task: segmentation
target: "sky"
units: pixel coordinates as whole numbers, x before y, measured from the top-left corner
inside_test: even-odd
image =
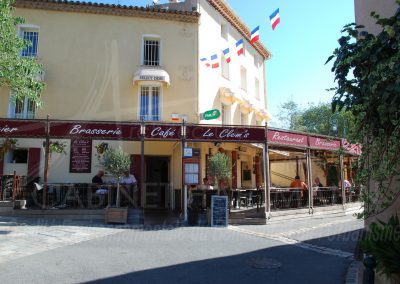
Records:
[[[275,119],[280,110],[280,105],[290,100],[295,102],[304,109],[310,103],[330,102],[333,94],[325,90],[335,86],[334,75],[331,71],[331,64],[324,65],[326,60],[338,45],[337,41],[341,35],[341,30],[343,26],[354,21],[354,0],[226,0],[229,4],[251,30],[256,26],[260,25],[260,38],[263,43],[272,54],[272,58],[266,62],[266,76],[268,111],[273,116],[271,126],[281,126]],[[92,0],[92,2],[99,2],[125,5],[144,6],[150,2],[149,0]],[[268,18],[278,7],[280,11],[280,23],[273,32]],[[167,0],[160,0],[164,4]]]

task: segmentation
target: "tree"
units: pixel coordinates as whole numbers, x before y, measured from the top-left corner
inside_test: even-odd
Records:
[[[14,101],[17,100],[22,100],[26,97],[35,102],[36,106],[41,106],[42,102],[40,98],[41,94],[44,89],[44,83],[38,80],[40,73],[43,72],[41,65],[37,63],[35,58],[21,57],[21,51],[31,43],[18,37],[16,28],[20,24],[24,23],[24,19],[12,16],[14,9],[12,6],[15,0],[0,0],[0,23],[1,27],[0,32],[0,86],[8,87],[13,90],[11,99]]]
[[[337,136],[341,138],[345,138],[351,141],[358,141],[357,133],[355,126],[353,113],[344,110],[332,112],[330,103],[321,103],[317,105],[309,104],[308,108],[304,110],[298,115],[297,122],[292,130],[314,133],[332,136]]]
[[[332,89],[335,93],[332,102],[332,109],[336,108],[350,110],[354,115],[359,133],[363,138],[362,142],[363,152],[357,177],[359,182],[367,185],[367,191],[363,197],[365,205],[364,210],[364,218],[381,212],[399,197],[400,192],[397,179],[400,172],[400,85],[400,7],[393,16],[385,19],[373,12],[371,16],[377,20],[377,24],[382,26],[382,31],[376,36],[363,30],[363,27],[352,24],[346,25],[343,30],[346,34],[339,39],[339,47],[335,49],[333,55],[328,58],[327,62],[335,58],[332,70],[335,74],[336,87]]]
[[[212,156],[209,160],[210,171],[210,175],[214,177],[216,181],[218,186],[218,190],[222,189],[221,188],[221,182],[225,179],[227,179],[231,177],[231,168],[229,164],[229,159],[227,155],[223,153],[219,152],[216,155]]]
[[[277,116],[277,117],[282,128],[287,129],[293,130],[298,124],[298,119],[301,112],[301,110],[296,102],[294,102],[292,98],[286,102],[281,104],[280,107],[281,111]]]
[[[116,178],[117,182],[117,195],[116,206],[120,208],[120,190],[119,185],[122,175],[123,177],[124,172],[129,171],[130,167],[130,156],[122,151],[121,149],[108,148],[104,153],[102,157],[102,163],[106,171],[110,173]]]

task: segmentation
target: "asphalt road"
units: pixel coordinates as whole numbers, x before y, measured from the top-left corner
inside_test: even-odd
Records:
[[[31,239],[24,231],[36,226],[33,234],[41,234],[42,251],[23,254],[0,261],[0,283],[7,283],[204,283],[336,283],[344,283],[346,271],[352,259],[358,231],[363,227],[363,222],[351,216],[331,217],[319,217],[303,220],[287,221],[261,226],[231,226],[227,228],[157,226],[138,228],[101,228],[95,224],[91,227],[74,224],[67,226],[54,225],[38,226],[34,224],[25,224],[21,226],[7,227],[7,220],[0,222],[3,228],[7,228],[9,236],[1,236],[0,242],[12,237],[15,242],[18,238]],[[85,235],[81,242],[77,238],[70,242],[71,236]],[[35,249],[35,243],[31,243],[25,250]]]

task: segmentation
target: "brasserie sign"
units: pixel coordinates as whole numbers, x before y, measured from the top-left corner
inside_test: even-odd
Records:
[[[45,123],[42,121],[10,120],[0,120],[0,137],[36,137],[45,136]]]

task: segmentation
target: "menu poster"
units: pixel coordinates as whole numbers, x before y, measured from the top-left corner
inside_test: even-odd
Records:
[[[211,226],[214,227],[224,227],[228,226],[228,197],[226,196],[221,196],[213,195],[211,200]]]
[[[92,140],[88,139],[71,139],[70,163],[70,173],[91,173],[91,167],[92,145]]]

